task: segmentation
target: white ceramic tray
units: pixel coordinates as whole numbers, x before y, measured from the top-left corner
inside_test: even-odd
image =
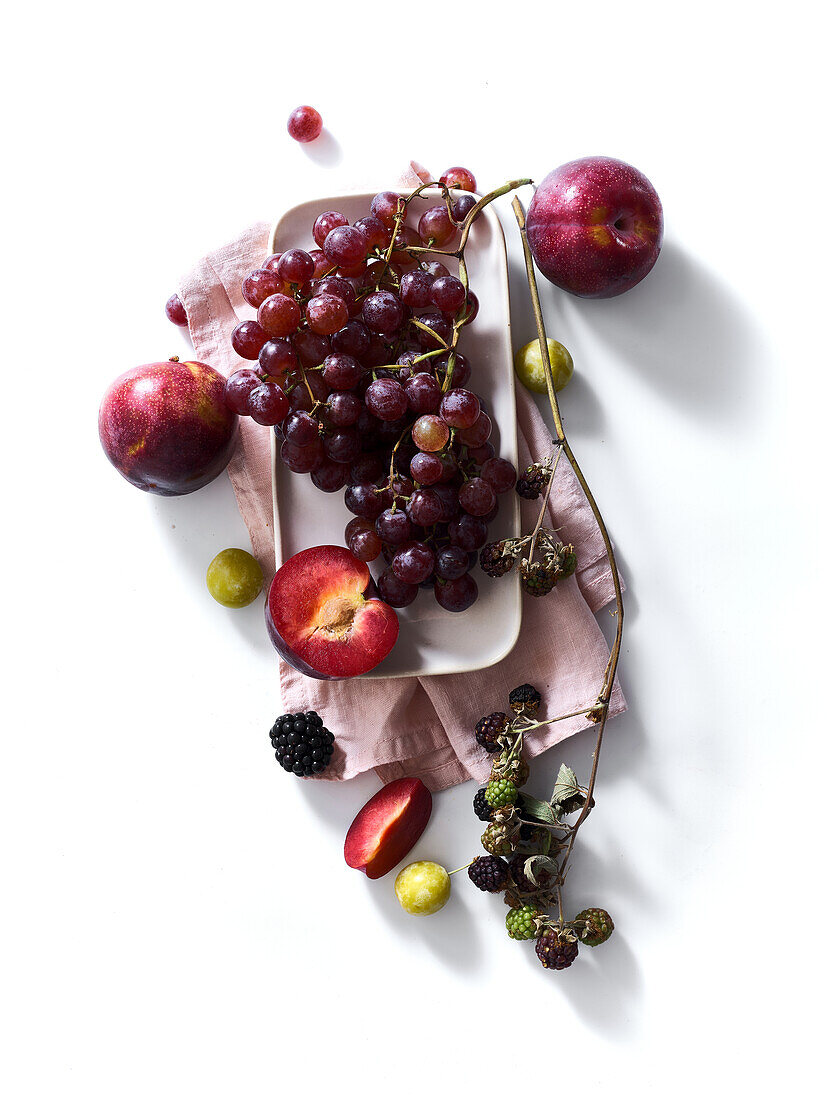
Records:
[[[481,592],[476,603],[464,613],[450,613],[439,607],[430,590],[422,589],[412,605],[398,610],[401,634],[392,652],[368,677],[379,678],[464,672],[491,666],[507,655],[516,643],[521,621],[521,594],[516,572],[494,581],[476,567],[473,574]],[[502,227],[490,205],[474,223],[466,251],[470,286],[481,301],[478,316],[462,335],[459,348],[473,366],[469,387],[484,398],[496,426],[491,439],[501,456],[517,464],[517,441],[506,250]],[[344,504],[343,493],[327,494],[315,488],[309,476],[289,471],[277,458],[274,435],[272,472],[275,547],[278,565],[298,551],[320,544],[344,544],[343,529],[352,516]],[[340,210],[352,222],[368,214],[372,193],[359,193],[307,201],[290,208],[273,227],[270,240],[271,253],[293,247],[314,248],[310,231],[317,214],[330,209]],[[519,503],[515,493],[499,497],[500,511],[489,531],[492,541],[517,533]],[[415,226],[422,211],[441,197],[437,188],[412,201],[409,222]],[[375,578],[387,566],[382,556],[369,566]]]

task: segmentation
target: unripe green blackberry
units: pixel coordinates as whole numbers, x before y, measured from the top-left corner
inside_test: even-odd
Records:
[[[598,946],[605,942],[611,935],[614,929],[614,925],[611,917],[604,909],[596,908],[590,908],[580,912],[575,918],[573,923],[575,932],[579,940],[588,946]]]
[[[481,841],[482,845],[491,855],[506,856],[512,854],[513,846],[507,829],[503,824],[491,823],[482,834]]]
[[[493,809],[513,804],[517,796],[517,788],[512,780],[494,776],[486,787],[486,800]]]
[[[518,940],[524,940],[535,939],[539,934],[534,918],[540,915],[540,910],[535,906],[530,904],[515,908],[511,908],[506,917],[506,927],[509,937]]]

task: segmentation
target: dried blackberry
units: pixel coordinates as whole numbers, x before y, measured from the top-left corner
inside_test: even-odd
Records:
[[[487,751],[493,753],[499,751],[501,747],[498,738],[508,730],[510,723],[508,716],[502,712],[495,712],[479,720],[475,728],[476,741]]]
[[[590,908],[580,912],[575,918],[573,923],[575,932],[579,940],[588,946],[598,946],[605,942],[611,935],[614,929],[614,924],[610,915],[604,909],[596,908]]]
[[[515,487],[518,494],[525,499],[537,499],[548,483],[550,476],[550,466],[547,461],[529,465],[518,480]]]
[[[553,566],[546,560],[530,562],[525,559],[520,563],[520,574],[522,588],[526,593],[536,597],[546,596],[554,587],[557,579],[557,574]]]
[[[504,824],[491,823],[482,834],[481,842],[486,851],[493,855],[505,856],[513,853],[513,845],[510,838],[510,833]]]
[[[514,555],[509,551],[506,540],[484,546],[480,552],[479,559],[480,568],[489,576],[495,578],[503,576],[511,570],[514,564]]]
[[[540,692],[530,684],[526,683],[512,690],[509,695],[509,704],[515,715],[533,717],[538,711],[542,698]]]

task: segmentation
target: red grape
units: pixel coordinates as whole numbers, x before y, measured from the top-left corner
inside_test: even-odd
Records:
[[[437,413],[440,409],[440,404],[442,395],[439,382],[432,375],[424,373],[416,373],[404,382],[404,389],[411,411],[418,415],[429,413]]]
[[[173,294],[167,301],[165,305],[165,313],[168,319],[174,324],[180,327],[187,327],[188,321],[186,310],[180,298],[177,294]]]
[[[370,332],[360,321],[351,320],[342,329],[332,335],[331,344],[334,351],[350,355],[358,359],[362,357],[370,345]]]
[[[313,277],[315,269],[315,263],[312,257],[302,249],[290,249],[282,254],[277,264],[277,273],[287,283],[302,287]]]
[[[439,416],[427,414],[419,417],[413,425],[412,436],[414,444],[422,451],[432,452],[441,450],[448,442],[450,431],[448,425]]]
[[[480,549],[485,543],[487,539],[487,527],[481,518],[466,514],[449,523],[448,534],[452,543],[469,552]]]
[[[318,437],[307,446],[301,447],[286,440],[281,444],[280,455],[282,460],[289,469],[297,473],[311,473],[318,469],[324,462],[324,453],[321,441]]]
[[[364,322],[371,331],[386,335],[396,332],[401,325],[404,318],[404,313],[402,305],[398,298],[392,292],[379,290],[373,293],[364,300],[362,308],[362,315]]]
[[[257,269],[244,279],[242,285],[242,294],[246,302],[257,310],[267,298],[274,294],[283,292],[284,288],[283,281],[276,271]]]
[[[372,531],[365,531],[354,534],[347,545],[356,558],[364,562],[374,561],[382,552],[382,546],[381,541],[376,533]]]
[[[454,580],[467,573],[469,566],[469,554],[459,546],[448,546],[440,549],[436,555],[435,573],[444,580]]]
[[[476,421],[468,428],[464,429],[459,432],[459,441],[470,448],[477,448],[487,441],[492,431],[492,423],[490,418],[485,412],[481,412]]]
[[[260,352],[267,341],[267,334],[257,321],[248,320],[240,323],[232,330],[231,341],[233,348],[240,357],[250,360],[257,360]]]
[[[415,255],[406,251],[409,246],[422,246],[423,242],[418,232],[407,226],[402,225],[397,232],[390,258],[393,263],[401,267],[410,266],[416,262]]]
[[[422,269],[429,273],[435,278],[449,275],[450,273],[447,267],[439,261],[432,260],[430,261],[424,261]]]
[[[328,493],[338,492],[347,484],[348,466],[326,458],[318,468],[311,473],[311,479],[314,485],[322,491]]]
[[[470,194],[462,194],[453,199],[452,206],[452,211],[454,218],[457,222],[463,222],[477,201],[474,196]]]
[[[324,241],[323,250],[328,259],[343,268],[351,268],[362,263],[365,259],[368,251],[367,237],[358,229],[350,226],[340,226],[331,230]]]
[[[402,207],[402,199],[397,193],[389,191],[379,192],[372,200],[370,210],[372,215],[389,228],[393,227],[394,217]]]
[[[462,429],[470,428],[477,420],[481,413],[480,402],[476,395],[465,389],[460,388],[448,390],[442,399],[439,411],[443,419],[450,427]]]
[[[433,551],[424,542],[414,541],[402,545],[393,556],[391,567],[397,578],[408,584],[417,584],[426,579],[433,571],[435,560]]]
[[[467,480],[459,490],[459,502],[468,514],[481,517],[486,515],[496,504],[495,492],[489,482],[480,477],[476,477]]]
[[[261,269],[276,272],[277,270],[278,261],[281,257],[281,253],[275,253],[270,255],[261,266]]]
[[[289,135],[295,140],[301,143],[306,143],[314,140],[319,137],[323,127],[322,117],[316,109],[310,106],[302,105],[293,110],[288,119],[287,128]]]
[[[496,453],[494,447],[490,442],[487,441],[480,446],[475,448],[468,448],[468,455],[477,465],[481,467],[490,459],[494,457]]]
[[[314,270],[313,277],[318,279],[327,275],[335,269],[335,265],[331,264],[321,249],[313,249],[308,254],[314,262]]]
[[[510,462],[501,458],[490,458],[483,465],[481,471],[481,477],[488,482],[498,495],[509,491],[514,488],[517,478],[516,470]]]
[[[466,573],[456,579],[436,584],[434,591],[437,602],[446,610],[452,612],[462,612],[468,609],[478,598],[478,586],[470,574]]]
[[[423,348],[427,350],[434,350],[440,348],[446,348],[449,344],[453,329],[449,320],[439,313],[429,313],[420,316],[419,322],[426,327],[425,331],[417,325],[417,335]]]
[[[430,291],[435,279],[429,272],[418,270],[404,274],[400,283],[400,298],[405,305],[414,308],[422,308],[430,304]]]
[[[340,330],[348,322],[348,311],[347,306],[341,298],[326,294],[321,294],[310,299],[305,306],[305,314],[308,325],[313,332],[323,335],[330,335]]]
[[[356,429],[349,427],[340,429],[325,436],[323,443],[325,451],[329,458],[337,462],[348,464],[356,459],[362,451],[361,437]]]
[[[435,484],[441,480],[443,469],[442,462],[439,456],[426,452],[419,452],[412,458],[410,467],[412,476],[417,483],[424,485],[430,485]]]
[[[392,569],[388,569],[378,578],[377,585],[381,598],[392,607],[401,608],[408,606],[415,600],[419,590],[417,584],[408,584],[398,578]]]
[[[452,222],[445,204],[429,208],[423,213],[418,224],[418,231],[421,238],[439,248],[443,248],[453,240],[457,233],[457,228]]]
[[[358,220],[355,224],[355,228],[361,230],[367,240],[369,251],[386,249],[390,241],[390,232],[387,226],[378,218],[372,215]]]
[[[240,415],[248,415],[248,402],[249,394],[260,385],[262,381],[255,371],[248,368],[241,368],[230,375],[225,382],[224,393],[225,402],[232,411]]]
[[[439,497],[432,489],[416,489],[411,497],[406,510],[411,521],[423,527],[429,527],[443,519],[443,504]]]
[[[278,380],[286,373],[296,368],[297,364],[296,354],[292,344],[289,340],[282,338],[276,338],[267,341],[262,347],[258,357],[260,368],[265,376]]]
[[[323,248],[324,242],[328,234],[335,228],[348,225],[348,219],[341,212],[333,210],[327,210],[318,215],[313,224],[312,233],[313,238],[319,249]]]
[[[394,511],[388,507],[377,518],[375,523],[376,531],[382,540],[391,545],[398,545],[410,541],[412,534],[411,522],[405,512],[401,510]]]
[[[362,401],[353,393],[348,391],[333,392],[328,400],[327,405],[327,417],[331,424],[337,427],[348,427],[356,423],[364,406]]]
[[[325,336],[309,330],[301,330],[293,337],[292,343],[304,367],[312,367],[320,365],[330,352],[330,341]]]
[[[323,372],[323,377],[326,383],[334,390],[353,390],[356,386],[363,374],[363,368],[356,359],[348,355],[336,353],[332,353],[325,360]]]
[[[319,422],[306,411],[292,412],[283,425],[285,439],[296,446],[303,447],[308,445],[318,438],[319,430]]]
[[[466,318],[465,325],[470,325],[476,317],[479,310],[479,302],[477,297],[473,291],[468,291],[465,306],[461,311],[459,315],[460,319]]]
[[[327,294],[341,299],[347,307],[349,316],[353,316],[359,313],[359,307],[353,287],[346,279],[338,276],[327,276],[319,281],[317,285],[313,287],[311,296],[316,297],[322,294]]]
[[[444,522],[453,521],[461,512],[457,490],[453,485],[447,484],[437,484],[434,488],[434,492],[439,496],[443,506]]]
[[[383,494],[376,492],[376,487],[372,484],[360,483],[348,486],[345,492],[344,502],[348,510],[356,515],[375,520],[386,507],[386,502],[383,498]]]
[[[250,392],[247,399],[248,414],[258,424],[272,426],[281,422],[289,412],[289,401],[279,386],[274,383],[259,383],[261,384]]]
[[[276,293],[267,298],[258,309],[258,322],[267,334],[272,337],[283,337],[295,332],[301,319],[301,311],[298,303],[292,298],[280,293]]]
[[[382,421],[394,421],[404,416],[408,406],[407,398],[401,385],[394,379],[381,378],[374,381],[368,386],[365,395],[365,403],[368,410]]]
[[[476,192],[477,188],[477,183],[475,177],[468,169],[459,166],[447,169],[441,177],[439,181],[442,185],[452,188],[464,190],[470,192]]]
[[[431,287],[430,294],[431,303],[444,313],[453,314],[457,312],[466,300],[466,291],[460,280],[449,275],[435,279]]]

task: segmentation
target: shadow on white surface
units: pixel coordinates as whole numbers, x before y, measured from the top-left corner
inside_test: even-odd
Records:
[[[319,137],[313,141],[303,145],[303,150],[311,161],[322,167],[329,168],[337,166],[342,161],[342,150],[337,140],[327,129],[323,129]]]

